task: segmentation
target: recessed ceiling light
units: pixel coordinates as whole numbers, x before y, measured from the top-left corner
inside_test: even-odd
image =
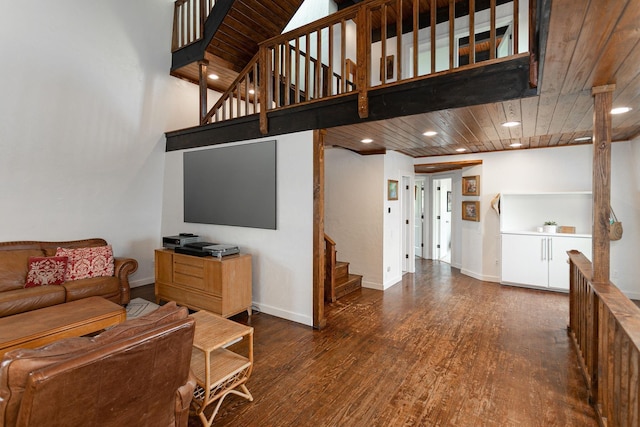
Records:
[[[514,143],[510,144],[510,147],[517,148],[517,147],[521,147],[523,145],[520,143]]]
[[[514,127],[520,125],[520,122],[516,121],[510,121],[502,123],[502,126],[507,127]]]
[[[611,114],[622,114],[630,111],[633,108],[627,107],[616,107],[618,108],[614,108],[611,110]]]
[[[427,131],[422,134],[425,136],[433,136],[437,134],[437,132],[433,131]]]
[[[214,73],[210,74],[209,73],[208,77],[213,80],[218,80],[219,78],[220,77],[216,74],[212,74]]]
[[[429,169],[435,169],[435,166],[427,166],[424,168]]]
[[[361,142],[367,144],[373,142],[373,139],[369,138],[364,138],[366,139],[362,139]]]
[[[249,94],[255,94],[255,90],[254,89],[250,89],[249,92]]]
[[[577,137],[579,138],[575,138],[574,141],[579,142],[588,141],[592,140],[592,137]]]
[[[466,148],[459,148],[454,151],[458,152],[462,152],[466,151]]]

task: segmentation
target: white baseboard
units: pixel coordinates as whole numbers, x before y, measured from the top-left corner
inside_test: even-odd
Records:
[[[133,288],[147,285],[152,284],[155,282],[155,277],[149,277],[145,278],[139,279],[133,281],[129,281],[130,288]]]
[[[383,290],[385,290],[398,283],[402,281],[402,275],[398,276],[400,277],[396,277],[385,281]]]
[[[362,287],[370,289],[379,290],[384,290],[384,288],[382,284],[378,283],[365,281],[363,279],[362,283]]]
[[[313,326],[313,321],[312,317],[298,313],[296,313],[285,310],[265,304],[262,304],[257,302],[253,302],[252,306],[259,312],[267,314],[309,326]]]
[[[481,274],[464,269],[461,269],[461,273],[465,275],[469,276],[478,280],[490,282],[500,283],[500,277],[496,276],[481,275]]]

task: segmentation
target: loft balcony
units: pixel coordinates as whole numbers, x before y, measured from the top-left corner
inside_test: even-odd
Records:
[[[219,98],[210,102],[208,89],[212,87],[206,76],[214,69],[220,70],[231,56],[220,51],[212,57],[211,48],[202,46],[210,38],[209,46],[222,46],[209,29],[213,20],[224,22],[225,18],[214,18],[215,10],[224,10],[222,0],[213,5],[210,0],[190,0],[190,13],[180,9],[176,2],[176,18],[174,26],[174,67],[171,73],[200,85],[200,126],[167,133],[167,150],[175,150],[306,130],[361,123],[446,109],[522,98],[535,95],[537,82],[536,30],[538,13],[533,2],[494,0],[437,1],[433,0],[380,0],[361,2],[295,30],[255,43],[253,56],[248,59],[251,48],[244,44],[244,56],[226,68],[225,76],[236,75],[226,87]],[[203,52],[201,56],[190,54],[190,64],[185,52],[199,45]],[[278,29],[287,23],[281,14],[273,18]],[[233,6],[225,13],[233,14]]]

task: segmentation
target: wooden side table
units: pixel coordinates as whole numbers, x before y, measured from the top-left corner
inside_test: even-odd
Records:
[[[235,394],[253,402],[253,398],[245,384],[250,376],[253,366],[253,328],[224,318],[206,311],[200,311],[191,315],[196,321],[191,367],[197,379],[197,384],[192,401],[192,405],[204,426],[210,427],[225,397],[229,394]],[[245,356],[226,349],[225,346],[243,339],[248,339],[248,354]],[[207,406],[217,401],[216,406],[210,418],[206,418],[204,411]]]

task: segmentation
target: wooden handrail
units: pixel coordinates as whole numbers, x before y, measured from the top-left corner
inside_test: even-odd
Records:
[[[212,121],[226,120],[255,113],[260,113],[260,128],[263,133],[268,133],[267,112],[329,98],[344,96],[358,90],[358,113],[363,118],[368,116],[368,94],[370,90],[406,82],[420,80],[445,73],[501,61],[523,55],[518,46],[519,13],[522,8],[529,7],[529,54],[534,65],[536,18],[536,0],[514,0],[510,12],[502,11],[503,16],[498,16],[499,0],[488,1],[489,22],[481,22],[469,15],[469,30],[456,30],[459,9],[475,7],[476,0],[451,1],[440,10],[433,9],[438,2],[430,0],[431,11],[421,13],[416,0],[411,10],[402,12],[403,0],[376,0],[360,3],[286,33],[269,39],[259,44],[259,51],[251,64],[247,66],[203,120],[203,124]],[[174,44],[181,45],[194,42],[184,34],[193,34],[196,23],[188,11],[179,12],[179,7],[197,2],[209,2],[199,15],[206,16],[215,0],[177,0],[174,21]],[[448,40],[442,52],[450,57],[436,64],[437,36],[435,26],[448,21]],[[511,54],[498,59],[498,46],[502,40],[507,40],[499,30],[510,24],[515,33],[510,46]],[[247,101],[248,95],[239,89],[248,73],[262,77],[258,85],[252,80],[253,89],[259,94],[251,102]],[[347,84],[347,73],[352,68],[349,64],[355,64],[357,81]],[[423,52],[429,52],[430,67],[419,67]],[[476,56],[488,48],[487,62],[483,62]],[[469,41],[467,46],[460,46],[458,40],[466,34]],[[225,105],[235,105],[235,113],[225,114]],[[457,58],[468,56],[467,65],[460,65]],[[489,34],[489,40],[479,40],[476,34]],[[537,84],[534,72],[531,77],[531,85]],[[413,55],[408,55],[407,46],[412,46]],[[394,18],[392,14],[394,9],[401,11]],[[424,34],[425,28],[429,28],[427,40]],[[198,28],[203,29],[204,22]]]
[[[247,115],[251,105],[254,114],[257,112],[257,105],[260,83],[259,78],[260,74],[258,71],[259,52],[251,60],[239,74],[231,85],[222,95],[203,118],[201,124],[210,123],[214,117],[215,121],[219,121],[221,113],[223,115],[222,120],[227,120],[225,106],[229,105],[229,118],[233,118],[233,103],[235,99],[236,106],[236,117]],[[244,114],[242,114],[241,105],[242,98],[244,98]],[[244,86],[244,92],[240,92]]]
[[[325,246],[325,300],[331,302],[336,302],[335,283],[336,281],[335,274],[337,259],[336,243],[326,234],[324,234]]]
[[[593,274],[592,264],[584,255],[576,251],[570,251],[570,316],[569,331],[578,354],[581,367],[589,390],[590,400],[596,410],[601,425],[614,426],[636,426],[640,424],[640,309],[611,282],[603,283],[593,282],[591,278]]]

